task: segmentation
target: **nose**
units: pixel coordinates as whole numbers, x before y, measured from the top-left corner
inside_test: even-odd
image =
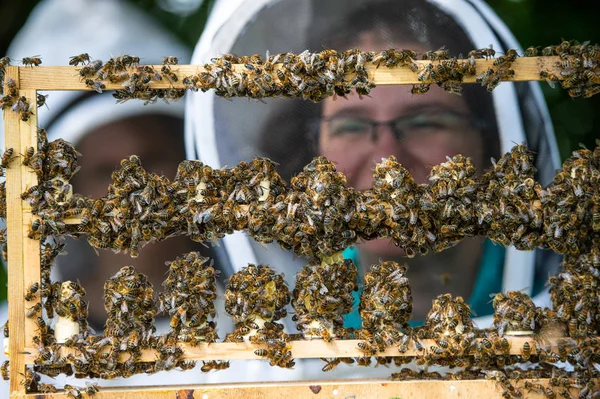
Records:
[[[399,139],[393,129],[388,125],[380,125],[375,127],[374,147],[373,154],[378,163],[382,157],[386,157],[393,155],[399,158],[401,148]]]

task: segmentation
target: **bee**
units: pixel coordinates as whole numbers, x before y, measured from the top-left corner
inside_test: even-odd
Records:
[[[40,314],[42,308],[42,304],[43,303],[39,302],[27,310],[26,317],[31,318]]]
[[[172,83],[176,82],[178,81],[178,77],[176,73],[174,73],[168,65],[164,65],[161,69],[161,71],[164,77],[165,77]]]
[[[48,96],[49,95],[43,95],[38,93],[36,97],[36,101],[37,105],[38,108],[43,106],[46,105],[46,100]]]
[[[202,364],[201,371],[204,372],[209,372],[212,370],[223,370],[229,368],[229,363],[228,361],[224,362],[210,361],[207,362],[203,361],[203,366]]]
[[[430,60],[432,61],[448,59],[449,57],[449,51],[444,47],[446,46],[443,46],[437,50],[433,51],[428,51],[423,54],[422,57],[423,60]]]
[[[488,48],[484,48],[476,50],[473,50],[468,53],[468,58],[472,58],[470,57],[477,58],[493,58],[495,54],[495,49],[494,51],[493,47],[491,43]]]
[[[164,57],[162,63],[164,65],[174,65],[178,64],[178,58],[174,56],[167,56],[169,57]]]
[[[256,356],[265,357],[269,355],[269,350],[265,349],[258,349],[254,351],[254,352]]]
[[[39,55],[35,55],[35,56],[28,57],[24,57],[21,62],[24,66],[40,66],[42,63],[41,58],[40,60]]]
[[[136,65],[139,65],[140,61],[140,57],[128,55],[126,54],[118,58],[117,62],[120,60],[123,66],[128,67]]]
[[[39,289],[39,283],[37,282],[33,282],[29,287],[25,296],[25,300],[27,301],[31,301],[35,296]],[[40,219],[35,219],[38,220]]]
[[[538,55],[539,51],[538,47],[534,47],[533,46],[529,47],[525,50],[524,55],[526,57],[534,57]]]
[[[35,148],[33,147],[28,147],[23,155],[23,162],[22,160],[23,165],[29,165],[33,156],[35,152]]]
[[[526,341],[523,345],[521,352],[522,356],[522,358],[526,361],[528,361],[530,359],[531,353],[531,347],[528,341]]]
[[[37,388],[40,393],[55,393],[57,392],[57,388],[53,385],[48,383],[39,383]]]
[[[365,367],[369,366],[371,363],[371,357],[359,357],[355,359],[357,364],[357,365]]]
[[[1,367],[0,368],[0,373],[4,381],[5,380],[9,380],[10,375],[9,370],[9,366],[10,362],[11,361],[7,360],[3,362]]]
[[[411,89],[411,94],[424,94],[428,92],[430,88],[430,84],[420,84],[418,85],[413,85],[413,87]]]
[[[30,390],[36,387],[39,382],[41,378],[39,374],[35,372],[31,369],[26,367],[25,374],[21,373],[20,374],[24,376],[22,383],[25,387],[26,389]]]
[[[556,75],[549,73],[545,71],[541,71],[539,75],[540,75],[540,77],[546,81],[551,88],[555,88],[555,83],[560,81],[560,80]]]
[[[74,386],[68,384],[64,384],[64,389],[68,397],[70,397],[74,399],[83,399],[83,397],[80,389]]]
[[[34,114],[29,108],[29,106],[27,106],[27,109],[19,112],[20,120],[24,122],[27,122],[30,118],[30,117],[34,115]]]
[[[71,56],[69,61],[69,65],[73,66],[77,66],[81,64],[89,64],[90,60],[90,57],[88,53],[83,53],[75,56]]]

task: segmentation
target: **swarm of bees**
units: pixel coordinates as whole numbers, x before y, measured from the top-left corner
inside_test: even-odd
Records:
[[[54,312],[60,317],[66,318],[78,323],[80,331],[88,331],[88,325],[87,321],[88,313],[88,305],[82,298],[85,294],[85,289],[79,284],[71,281],[67,281],[62,283],[54,283],[53,291],[55,291],[54,295],[58,294],[58,297],[55,302],[54,307]]]
[[[352,292],[357,290],[357,268],[350,259],[333,259],[330,261],[315,265],[309,264],[302,268],[296,277],[296,283],[293,291],[292,306],[296,312],[293,317],[298,329],[306,336],[320,337],[327,342],[337,335],[343,335],[343,315],[351,312],[353,304],[353,297]]]
[[[172,332],[157,338],[153,322],[157,311],[153,289],[145,277],[127,265],[105,284],[105,304],[109,317],[103,337],[90,334],[83,288],[74,283],[52,283],[49,268],[65,244],[50,237],[86,234],[91,245],[137,255],[144,244],[183,233],[198,241],[212,241],[238,230],[247,231],[255,240],[265,243],[275,242],[311,262],[298,273],[292,301],[297,328],[308,338],[337,339],[356,338],[364,355],[356,359],[357,365],[368,366],[375,355],[377,365],[404,365],[411,357],[376,357],[390,345],[405,353],[411,341],[417,349],[416,364],[469,368],[465,373],[498,381],[507,397],[518,397],[523,392],[540,392],[552,398],[575,387],[592,396],[598,361],[600,237],[600,140],[595,150],[580,149],[567,159],[551,185],[543,189],[534,179],[533,154],[523,145],[516,146],[479,177],[471,160],[459,154],[432,168],[428,184],[417,184],[408,171],[392,156],[375,165],[373,187],[362,192],[346,186],[346,179],[327,158],[317,157],[286,185],[269,159],[258,158],[231,168],[213,169],[197,161],[182,161],[174,181],[145,171],[137,155],[124,160],[113,174],[107,196],[96,200],[74,195],[69,181],[77,171],[77,151],[64,139],[49,143],[41,129],[37,146],[26,149],[22,161],[36,173],[40,182],[21,195],[34,208],[30,236],[41,241],[41,280],[27,287],[27,317],[35,318],[39,335],[33,339],[39,353],[34,366],[26,371],[25,382],[29,389],[52,393],[55,387],[40,382],[39,374],[110,378],[160,370],[194,368],[195,362],[182,360],[183,350],[177,343],[213,342],[218,339],[213,321],[216,272],[208,259],[192,252],[169,263],[169,274],[159,301],[171,318]],[[390,238],[410,256],[449,248],[466,236],[483,235],[500,244],[526,250],[542,247],[566,255],[562,273],[550,278],[553,309],[537,309],[528,296],[514,291],[494,297],[495,329],[475,330],[463,298],[441,295],[435,301],[423,327],[407,328],[412,306],[406,268],[392,262],[378,263],[366,277],[360,307],[364,328],[353,333],[342,328],[344,315],[352,309],[357,273],[355,265],[338,254],[359,239]],[[242,57],[226,55],[205,66],[205,71],[183,81],[192,90],[215,89],[221,96],[296,96],[317,101],[329,95],[368,94],[373,85],[364,66],[406,67],[419,75],[423,88],[433,82],[459,95],[462,77],[475,74],[473,59],[495,57],[492,46],[469,53],[469,59],[461,64],[443,48],[425,53],[422,58],[436,62],[420,70],[415,51],[389,49],[378,53],[326,51],[311,53]],[[290,295],[282,277],[266,266],[250,265],[229,280],[226,295],[226,309],[237,325],[226,341],[241,342],[249,335],[250,342],[261,345],[254,354],[267,358],[272,366],[294,367],[289,341],[293,339],[276,320],[286,317]],[[178,60],[167,56],[159,73],[139,63],[139,58],[125,55],[103,63],[83,53],[70,59],[88,85],[101,92],[105,81],[124,83],[116,95],[121,102],[135,97],[149,102],[180,97],[183,91],[168,93],[150,88],[152,81],[179,79],[172,68]],[[564,71],[564,83],[572,96],[597,94],[597,45],[564,43],[543,49],[544,55],[559,55]],[[530,384],[520,388],[510,382],[529,374],[505,368],[528,360],[546,365],[565,360],[575,367],[575,374],[561,374],[551,367],[536,371],[542,377],[552,377],[551,388]],[[75,352],[61,358],[49,321],[55,314],[79,322],[81,331],[62,344]],[[491,89],[514,74],[511,65],[519,55],[510,49],[477,81]],[[558,340],[557,350],[544,341],[539,325],[564,325],[571,339]],[[509,355],[510,344],[504,335],[515,330],[531,330],[535,343],[525,342],[518,355]],[[28,113],[10,79],[2,104]],[[155,362],[139,362],[142,348],[154,348],[159,355]],[[94,393],[97,388],[64,387],[73,397]],[[228,368],[229,362],[203,362],[202,372]],[[324,372],[354,359],[325,359]],[[10,167],[15,151],[8,148],[2,158],[2,169]],[[5,185],[1,185],[1,217],[6,215]],[[80,225],[66,225],[64,218],[80,217]],[[409,372],[399,372],[392,378],[413,378]],[[41,60],[31,56],[26,65],[38,66]],[[356,73],[351,83],[343,79],[348,72]],[[0,59],[1,73],[11,60]],[[424,347],[424,339],[433,339],[436,344]],[[244,70],[234,68],[232,64],[244,64]],[[548,75],[549,82],[562,80]],[[0,240],[6,250],[5,234]],[[9,373],[5,363],[1,374]]]
[[[237,326],[245,326],[253,330],[255,326],[247,325],[255,323],[256,318],[271,322],[287,317],[285,306],[289,304],[290,300],[289,290],[282,275],[275,273],[269,266],[250,264],[231,276],[227,283],[225,295],[225,309],[232,317]]]
[[[561,321],[567,323],[569,336],[576,338],[581,338],[597,336],[600,330],[600,314],[598,310],[600,306],[600,299],[598,295],[600,284],[600,268],[597,261],[593,261],[594,254],[588,253],[580,256],[566,255],[563,262],[563,270],[555,276],[551,276],[549,280],[551,286],[550,292],[557,318]],[[598,249],[597,245],[593,250],[597,255]]]
[[[290,301],[290,293],[282,274],[278,274],[272,269],[267,266],[250,264],[231,276],[227,283],[225,295],[225,309],[235,322],[235,330],[226,337],[225,341],[234,342],[242,342],[246,340],[256,344],[266,344],[268,348],[255,351],[255,355],[268,358],[271,365],[287,368],[291,368],[295,365],[290,348],[286,343],[290,339],[287,333],[283,332],[283,325],[275,322],[286,317],[287,313],[286,307]]]
[[[356,333],[357,337],[366,339],[369,345],[364,350],[369,354],[373,353],[372,343],[368,342],[368,338],[372,337],[378,351],[383,351],[387,347],[395,344],[401,341],[408,330],[408,321],[412,312],[412,297],[409,282],[406,276],[407,266],[402,266],[392,260],[371,265],[371,269],[365,276],[365,282],[359,304],[359,312],[363,321],[361,330]]]
[[[106,322],[105,335],[116,338],[118,345],[115,345],[114,352],[123,351],[139,351],[143,346],[148,345],[149,338],[155,331],[154,320],[157,310],[153,288],[146,276],[138,272],[131,266],[125,266],[105,283],[104,289],[105,293],[104,302],[108,317]]]
[[[163,65],[159,70],[147,65],[141,66],[139,57],[125,54],[121,56],[110,58],[105,64],[100,60],[93,60],[88,53],[84,53],[70,57],[69,65],[82,67],[77,70],[80,77],[87,87],[96,91],[102,93],[108,83],[121,84],[123,89],[116,90],[113,94],[119,104],[132,99],[138,99],[143,100],[145,104],[154,103],[160,98],[167,102],[180,99],[184,94],[185,90],[172,88],[166,89],[152,89],[151,83],[167,79],[172,83],[178,80],[177,74],[171,69],[171,65],[176,65],[179,60],[175,57],[165,57]]]
[[[167,264],[169,268],[169,273],[167,279],[164,283],[165,292],[159,294],[161,311],[166,311],[171,318],[170,324],[172,331],[179,341],[190,343],[195,345],[201,342],[213,342],[218,338],[215,331],[215,323],[207,319],[215,317],[216,313],[213,301],[216,299],[216,277],[218,273],[214,268],[208,257],[203,257],[197,252],[190,252]]]
[[[528,331],[532,332],[536,330],[536,325],[539,324],[537,308],[530,297],[522,292],[512,291],[505,293],[497,293],[493,299],[494,315],[494,325],[498,332],[499,337],[503,337],[504,333],[508,333],[514,331]]]
[[[479,83],[489,91],[495,89],[502,80],[509,80],[513,78],[516,72],[511,67],[512,63],[516,60],[519,55],[515,49],[508,49],[504,55],[499,57],[494,60],[493,66],[481,74],[477,75],[476,82]],[[489,49],[478,50],[472,57],[477,58],[485,58],[492,57],[495,53],[491,45]]]
[[[580,43],[576,41],[569,41],[565,40],[558,45],[545,47],[541,53],[546,56],[559,56],[560,60],[557,66],[561,67],[561,78],[547,72],[540,72],[540,77],[544,79],[553,89],[558,81],[571,97],[590,97],[596,94],[600,93],[600,46],[591,44],[587,41]]]
[[[4,87],[4,81],[0,95],[6,89],[7,92],[2,96],[0,96],[0,109],[3,110],[9,109],[16,113],[18,113],[21,120],[27,122],[33,114],[33,108],[29,101],[30,101],[27,97],[19,95],[16,83],[12,78],[7,78],[5,83],[6,87]],[[3,58],[0,62],[0,75],[2,75],[3,66],[1,64]]]

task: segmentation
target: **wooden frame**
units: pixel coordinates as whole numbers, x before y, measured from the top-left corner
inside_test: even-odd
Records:
[[[37,326],[34,320],[25,317],[26,310],[23,298],[29,285],[40,280],[40,242],[27,237],[33,216],[30,207],[20,196],[27,188],[37,184],[36,174],[22,164],[22,155],[28,147],[37,145],[37,119],[34,113],[27,122],[21,121],[17,113],[8,111],[4,113],[6,148],[14,148],[15,156],[7,170],[6,192],[7,200],[8,256],[8,287],[10,332],[10,397],[65,397],[67,393],[49,394],[26,394],[23,384],[25,365],[32,364],[36,352],[33,340]],[[486,397],[500,397],[502,392],[496,382],[483,380],[441,381],[412,381],[362,380],[358,381],[305,381],[299,382],[187,386],[144,388],[110,388],[102,390],[97,394],[97,398],[138,398],[141,392],[146,397],[206,398],[219,397],[318,397],[339,398],[360,397],[416,397],[425,398],[481,396]],[[7,66],[5,76],[16,82],[19,95],[34,100],[38,90],[93,90],[82,82],[75,67],[25,67]],[[340,357],[361,356],[356,340],[327,342],[316,341],[295,341],[291,343],[295,358]],[[254,352],[257,346],[232,343],[217,343],[185,348],[185,360],[210,360],[256,359]],[[513,81],[541,80],[540,70],[561,77],[558,65],[559,57],[523,57],[511,64],[515,71]],[[379,68],[368,66],[369,75],[377,85],[404,84],[421,84],[415,73],[406,68]],[[171,68],[181,77],[197,73],[203,69],[199,65],[178,65]],[[532,337],[511,337],[511,354],[518,354],[524,342],[531,342]],[[185,87],[181,79],[173,84],[165,80],[153,84],[153,88]],[[478,72],[491,67],[494,59],[477,59],[476,65]],[[389,348],[382,356],[400,356],[396,348]],[[141,359],[154,360],[154,353],[147,349]],[[106,90],[122,89],[121,84],[106,84]],[[549,380],[528,380],[548,387]],[[474,83],[476,78],[472,76],[465,78],[464,83]],[[416,355],[412,346],[403,356]],[[417,61],[420,67],[432,61]],[[241,71],[242,64],[233,67]],[[74,225],[78,220],[70,220]]]

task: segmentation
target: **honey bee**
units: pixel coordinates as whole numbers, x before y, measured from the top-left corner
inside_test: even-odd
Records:
[[[444,47],[446,46],[443,46],[437,50],[433,51],[428,51],[423,54],[422,57],[423,60],[428,60],[433,61],[440,60],[444,60],[449,58],[449,51]]]
[[[80,389],[74,386],[68,384],[64,384],[64,389],[68,397],[70,397],[74,399],[82,399],[83,397]]]
[[[32,301],[39,289],[39,283],[37,282],[33,282],[29,287],[25,296],[25,300],[28,301]]]
[[[102,67],[102,61],[100,60],[95,60],[79,69],[79,74],[81,78],[85,78],[92,77],[97,73],[99,72]]]
[[[90,57],[88,53],[83,53],[75,56],[71,56],[69,61],[69,65],[73,66],[77,66],[81,64],[85,64],[90,62]]]
[[[540,73],[540,77],[546,81],[551,88],[555,88],[555,83],[560,81],[560,80],[556,75],[549,73],[545,71],[541,71]]]
[[[471,57],[476,58],[493,58],[495,54],[495,49],[494,51],[493,47],[491,43],[488,48],[484,48],[476,50],[473,50],[468,53],[468,57],[471,58]]]
[[[13,157],[14,152],[13,148],[9,148],[7,149],[6,149],[2,157],[1,163],[1,167],[7,169]]]
[[[10,377],[9,368],[10,361],[9,360],[5,360],[0,368],[0,373],[4,381],[5,380],[9,380]]]
[[[43,106],[46,105],[46,100],[49,95],[43,95],[38,93],[36,96],[36,103],[38,108]]]
[[[40,314],[42,308],[42,304],[43,303],[39,302],[27,310],[26,317],[31,318]]]
[[[40,60],[39,55],[34,55],[36,56],[28,57],[24,57],[21,62],[24,66],[40,66],[42,63],[41,58]]]
[[[413,85],[413,87],[411,89],[411,94],[424,94],[428,92],[430,88],[430,84],[420,84],[418,85]]]
[[[227,361],[222,362],[214,361],[209,361],[207,362],[203,361],[203,366],[202,364],[201,371],[204,372],[209,372],[213,370],[223,370],[229,368],[229,362]]]
[[[31,390],[35,389],[41,378],[41,376],[30,368],[26,368],[25,373],[19,373],[24,376],[22,383],[25,387],[26,389]]]
[[[39,383],[37,388],[40,393],[55,393],[57,392],[57,388],[53,385],[48,383]]]
[[[523,345],[521,352],[523,360],[527,361],[530,359],[531,355],[531,347],[528,341],[526,341]]]
[[[165,77],[172,83],[176,82],[178,81],[178,77],[176,73],[174,73],[168,65],[164,65],[161,69],[161,71],[164,77]]]

